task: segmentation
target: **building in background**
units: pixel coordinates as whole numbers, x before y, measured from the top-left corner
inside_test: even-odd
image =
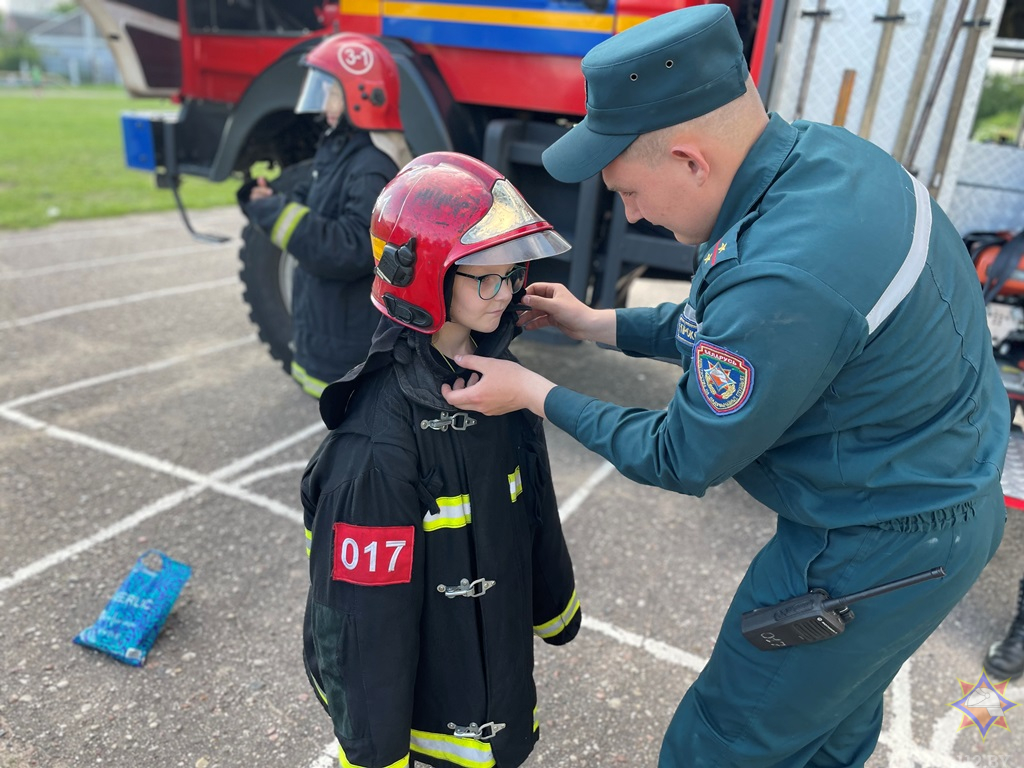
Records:
[[[55,10],[56,4],[50,0],[0,0],[0,11],[7,31],[24,33],[41,58],[41,66],[47,81],[71,85],[92,84],[121,84],[121,78],[109,48],[97,31],[92,18],[79,7],[63,13]],[[26,82],[31,79],[28,62],[23,62],[17,73],[7,73],[6,82]]]

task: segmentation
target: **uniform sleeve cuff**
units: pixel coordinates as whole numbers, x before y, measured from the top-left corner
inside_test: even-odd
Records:
[[[561,386],[555,386],[547,395],[544,402],[545,417],[553,424],[570,435],[576,438],[576,428],[580,417],[585,407],[595,399]]]

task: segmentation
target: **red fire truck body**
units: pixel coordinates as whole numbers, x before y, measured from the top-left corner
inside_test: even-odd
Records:
[[[655,15],[707,0],[438,0],[431,2],[349,0],[321,5],[309,0],[80,0],[110,44],[128,91],[136,96],[166,96],[180,106],[175,114],[129,113],[122,118],[127,165],[155,173],[158,184],[173,191],[187,227],[193,232],[178,191],[182,180],[192,175],[214,181],[246,179],[253,164],[268,163],[281,169],[280,186],[294,183],[306,173],[320,132],[312,116],[293,113],[305,72],[300,58],[324,36],[342,30],[374,36],[384,43],[400,72],[400,111],[407,141],[414,154],[449,149],[476,156],[507,174],[532,204],[574,245],[568,256],[536,270],[536,276],[562,280],[580,297],[597,306],[621,303],[631,278],[648,269],[676,278],[690,275],[692,249],[678,244],[663,231],[628,225],[618,202],[595,178],[572,186],[554,181],[541,167],[539,154],[585,112],[585,89],[579,61],[596,44]],[[242,275],[253,318],[274,357],[289,363],[290,260],[253,228],[243,230]],[[782,2],[732,0],[755,78],[763,76],[771,61],[770,30],[778,26]]]

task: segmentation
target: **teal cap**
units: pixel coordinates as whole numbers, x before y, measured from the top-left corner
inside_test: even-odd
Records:
[[[586,84],[586,117],[544,151],[541,160],[552,177],[564,182],[578,182],[597,174],[640,135],[696,118],[735,100],[745,92],[748,69],[732,12],[726,5],[712,4],[680,9],[652,18],[607,39],[590,50],[581,61]]]

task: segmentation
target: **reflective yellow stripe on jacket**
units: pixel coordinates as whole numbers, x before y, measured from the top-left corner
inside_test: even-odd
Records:
[[[291,366],[291,375],[302,387],[305,392],[319,399],[323,391],[327,387],[327,382],[322,381],[308,374],[304,368],[293,360]]]
[[[275,222],[270,233],[270,240],[283,251],[287,250],[289,241],[300,221],[308,214],[310,209],[306,206],[293,202],[285,205]]]
[[[496,765],[490,745],[484,742],[469,738],[462,738],[446,734],[439,734],[416,730],[411,731],[411,749],[419,753],[448,761],[464,768],[489,768]]]
[[[512,474],[508,474],[509,489],[512,502],[516,501],[522,492],[523,489],[520,468],[518,465]]]
[[[545,623],[533,627],[534,634],[544,639],[555,637],[566,628],[580,608],[580,603],[576,591],[574,590],[566,607],[559,615]]]
[[[439,509],[438,513],[429,512],[424,515],[423,526],[424,531],[433,531],[445,528],[461,528],[471,523],[471,506],[469,494],[462,494],[457,496],[443,497],[435,499]]]

